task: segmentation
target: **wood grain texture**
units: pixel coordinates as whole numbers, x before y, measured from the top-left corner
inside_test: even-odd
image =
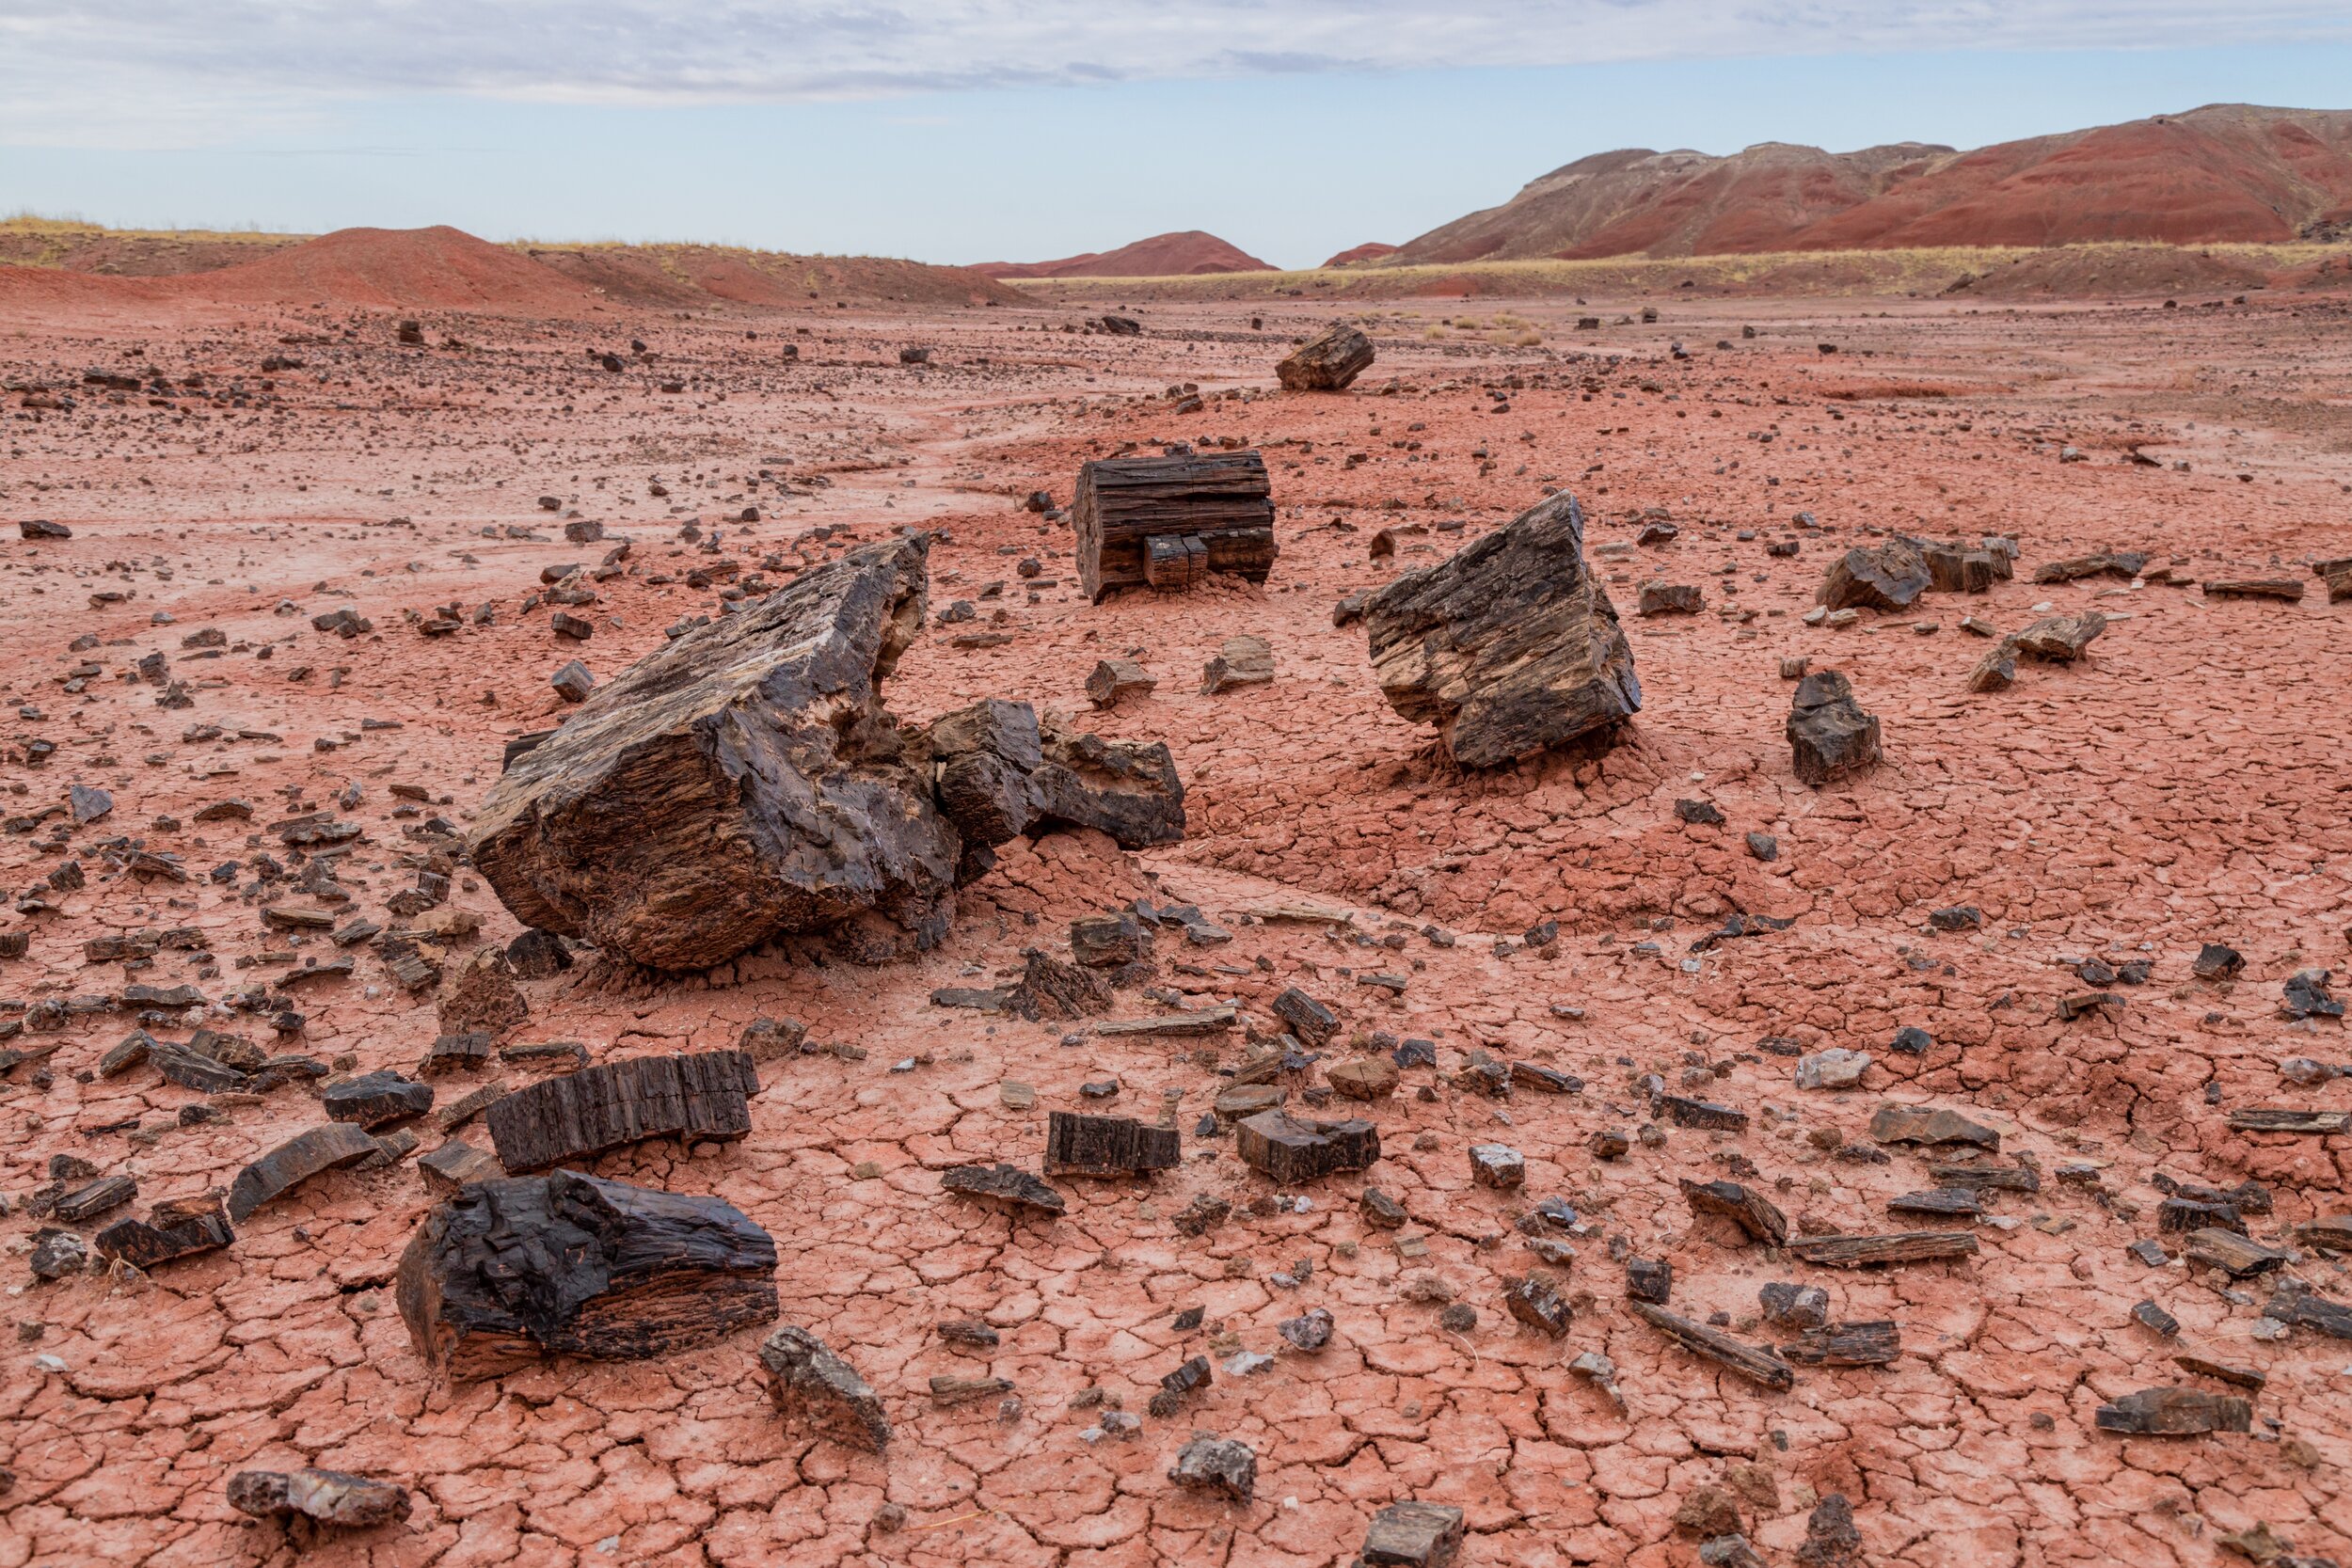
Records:
[[[1148,586],[1185,586],[1208,572],[1227,572],[1263,582],[1277,558],[1270,483],[1261,452],[1249,450],[1167,456],[1100,459],[1082,465],[1072,508],[1081,584],[1090,600],[1098,603],[1114,589]],[[1180,546],[1187,560],[1160,567],[1165,583],[1152,584],[1150,544],[1153,538],[1197,540],[1202,559],[1194,563],[1189,544]]]
[[[502,1165],[517,1174],[589,1159],[605,1150],[657,1136],[733,1142],[750,1132],[748,1098],[760,1086],[750,1055],[733,1049],[690,1054],[640,1057],[589,1068],[509,1093],[488,1107],[484,1119]]]

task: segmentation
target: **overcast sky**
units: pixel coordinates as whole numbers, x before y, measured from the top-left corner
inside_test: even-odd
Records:
[[[292,228],[453,223],[487,237],[693,239],[954,261],[1053,257],[1173,229],[1206,228],[1280,265],[1307,264],[1364,239],[1402,241],[1588,152],[1629,145],[1728,150],[1766,138],[1848,148],[1898,139],[1969,145],[2226,101],[2352,107],[2352,7],[2340,0],[2256,0],[2223,9],[2179,0],[0,0],[0,206],[122,224]]]

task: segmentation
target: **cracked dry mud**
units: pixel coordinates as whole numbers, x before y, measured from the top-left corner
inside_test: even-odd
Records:
[[[1576,333],[1576,310],[1529,305],[1548,347],[1427,340],[1421,321],[1371,323],[1380,360],[1345,394],[1277,393],[1274,362],[1325,320],[1302,305],[1152,307],[1140,338],[1066,334],[1084,308],[426,325],[467,349],[398,349],[391,319],[325,311],[0,323],[5,368],[75,399],[1,397],[0,515],[67,524],[72,536],[0,542],[0,673],[8,705],[0,871],[30,950],[0,964],[17,1058],[0,1081],[7,1340],[0,1352],[0,1565],[87,1563],[1279,1565],[1347,1563],[1377,1510],[1408,1498],[1465,1511],[1464,1564],[1687,1563],[1728,1522],[1770,1562],[1794,1561],[1817,1499],[1844,1496],[1871,1564],[2214,1564],[2227,1538],[2352,1562],[2352,1343],[2263,1318],[2273,1283],[2136,1259],[2170,1180],[2273,1190],[2258,1241],[2344,1210],[2352,1138],[2232,1131],[2240,1107],[2352,1108],[2352,1081],[2287,1082],[2281,1059],[2347,1060],[2341,1019],[2281,1017],[2281,985],[2299,970],[2352,967],[2352,602],[2331,606],[2309,562],[2352,555],[2352,316],[2309,297],[2209,309],[1668,302],[1663,323]],[[531,1015],[497,1044],[582,1041],[588,1060],[734,1046],[755,1018],[798,1018],[813,1049],[763,1060],[745,1139],[615,1150],[589,1173],[729,1201],[778,1240],[784,1321],[809,1328],[881,1395],[892,1440],[867,1454],[779,1418],[756,1354],[766,1327],[638,1363],[563,1361],[452,1385],[416,1354],[392,1303],[393,1268],[432,1200],[415,1161],[326,1172],[252,1213],[228,1248],[133,1271],[31,1275],[35,1197],[58,1154],[138,1181],[130,1214],[215,1187],[324,1115],[302,1081],[216,1109],[147,1068],[96,1077],[130,1013],[40,1005],[186,982],[214,1003],[339,956],[355,970],[292,988],[302,1031],[273,1041],[269,1011],[209,1022],[348,1071],[415,1070],[440,1026],[372,949],[264,924],[263,904],[390,924],[429,818],[464,828],[512,737],[562,718],[548,677],[576,657],[602,682],[721,599],[686,574],[724,558],[770,580],[906,526],[932,529],[932,610],[976,610],[917,641],[889,688],[912,721],[996,695],[1173,748],[1189,795],[1186,842],[1133,856],[1084,832],[1007,845],[935,953],[873,969],[768,952],[688,978],[596,961],[522,983]],[[1549,484],[1581,497],[1592,561],[1626,618],[1645,703],[1618,743],[1467,776],[1385,705],[1336,600],[1440,559],[1535,503]],[[1173,1040],[932,1006],[933,990],[1013,984],[1030,945],[1065,955],[1069,921],[1136,898],[1196,905],[1230,942],[1159,929],[1152,987],[1120,992],[1118,1018],[1231,1002],[1263,1036],[1293,986],[1338,1014],[1324,1060],[1280,1078],[1295,1112],[1375,1120],[1381,1160],[1277,1196],[1197,1123],[1245,1053],[1244,1032]],[[1020,508],[1123,444],[1223,438],[1267,452],[1281,555],[1268,582],[1084,602],[1066,526]],[[1824,1287],[1831,1323],[1898,1324],[1891,1366],[1805,1366],[1777,1393],[1680,1349],[1627,1302],[1628,1261],[1671,1263],[1669,1312],[1760,1346],[1798,1337],[1759,1320],[1767,1282]],[[1148,1182],[1059,1178],[1066,1215],[1022,1219],[940,1191],[953,1164],[1039,1164],[1052,1110],[1156,1117],[1172,1093],[1184,1159]],[[1802,622],[1829,562],[1884,531],[2018,542],[2015,579],[1830,627]],[[1883,1101],[1957,1111],[2038,1170],[2039,1192],[1989,1191],[1976,1221],[1888,1213],[1956,1154],[1871,1139]],[[1810,1266],[1687,1206],[1678,1180],[1743,1182],[1807,1234],[1964,1228],[1975,1256],[1864,1270]],[[1885,733],[1883,763],[1818,792],[1790,771],[1783,658],[1843,673]],[[411,1488],[406,1523],[344,1532],[247,1519],[225,1500],[232,1474],[313,1465]],[[2149,1386],[2244,1392],[2176,1366],[2176,1354],[2261,1372],[2250,1433],[2141,1438],[2097,1430],[2096,1408]],[[2086,657],[1972,695],[1970,614],[2003,631],[2095,607],[2111,620]],[[2042,562],[2129,548],[2187,578],[2301,578],[2291,606],[2113,577],[2036,585]],[[562,538],[575,514],[635,543],[570,641],[552,635],[541,571],[610,549]],[[1435,1044],[1388,1100],[1306,1101],[1375,1032]],[[519,927],[463,865],[435,919],[445,970]],[[356,824],[328,905],[269,825],[310,808]],[[1255,1450],[1249,1502],[1168,1480],[1199,1431]],[[1200,695],[1198,669],[1237,634],[1272,646],[1274,681]],[[1476,1094],[1476,1053],[1581,1078],[1579,1092]],[[85,960],[91,938],[192,926],[201,940],[131,964]],[[1744,1132],[1676,1126],[1640,1080],[1751,1114]],[[1557,1339],[1516,1320],[1504,1294],[1534,1271],[1574,1314]],[[217,398],[78,387],[84,368],[151,365]],[[2066,1022],[2086,957],[2153,973]],[[1868,1052],[1856,1087],[1799,1089],[1796,1053]],[[1217,1371],[1168,1418],[1144,1414],[1162,1377],[1200,1354]],[[433,1080],[442,1103],[563,1063],[488,1064]],[[1126,657],[1158,685],[1090,712],[1086,676]],[[1700,614],[1635,618],[1645,581],[1703,585]],[[1548,1198],[1575,1209],[1547,1264],[1514,1222]],[[1014,1401],[932,1402],[937,1376],[1007,1379]],[[1478,1185],[1469,1149],[1517,1149],[1524,1185]],[[2284,1271],[2340,1299],[2352,1280],[2309,1246]],[[79,784],[110,793],[109,816],[33,817]],[[1322,1307],[1330,1343],[1297,1352],[1275,1325]],[[134,847],[181,857],[185,883],[123,869]],[[2244,954],[2233,980],[2191,974],[2207,942]],[[1203,1195],[1233,1207],[1202,1235],[1176,1222]],[[1361,1216],[1367,1186],[1404,1206],[1401,1230]],[[346,606],[374,627],[348,640],[310,626]],[[413,617],[454,602],[463,624],[429,639]],[[1572,1360],[1605,1354],[1623,1405]],[[661,356],[597,366],[634,334]]]

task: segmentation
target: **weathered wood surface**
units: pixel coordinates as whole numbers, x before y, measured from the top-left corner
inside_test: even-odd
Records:
[[[1466,768],[1491,768],[1612,728],[1640,709],[1642,699],[1631,653],[1607,592],[1583,558],[1583,518],[1574,497],[1561,491],[1442,562],[1400,577],[1370,600],[1364,617],[1372,662],[1385,699],[1406,720],[1436,725],[1452,757]]]
[[[1177,1167],[1182,1161],[1178,1129],[1147,1126],[1133,1118],[1102,1117],[1057,1111],[1050,1113],[1044,1168],[1046,1175],[1131,1176]]]
[[[1338,321],[1277,363],[1277,376],[1281,387],[1288,390],[1343,390],[1375,362],[1375,351],[1368,336],[1351,322]]]
[[[747,1053],[730,1049],[691,1054],[640,1057],[589,1068],[510,1092],[489,1107],[483,1118],[505,1169],[517,1174],[592,1158],[605,1150],[656,1136],[732,1141],[750,1132],[748,1096],[758,1091],[757,1073]]]
[[[1782,1357],[1800,1364],[1836,1367],[1851,1367],[1892,1364],[1901,1354],[1898,1325],[1892,1321],[1882,1320],[1832,1324],[1807,1332],[1779,1347]]]
[[[761,1345],[758,1357],[771,1377],[770,1395],[779,1411],[826,1437],[877,1454],[886,1449],[892,1431],[879,1395],[854,1369],[808,1330],[788,1323],[778,1327]]]
[[[1752,1239],[1777,1246],[1788,1239],[1788,1224],[1785,1214],[1764,1196],[1740,1183],[1724,1180],[1700,1182],[1679,1178],[1679,1189],[1692,1212],[1712,1212],[1730,1218]]]
[[[496,1155],[470,1143],[453,1139],[418,1160],[417,1166],[428,1192],[437,1196],[451,1196],[470,1182],[499,1178],[506,1174]]]
[[[470,857],[520,920],[661,970],[706,969],[781,933],[836,931],[855,921],[860,938],[882,950],[932,944],[945,933],[961,847],[955,830],[931,804],[930,780],[906,759],[901,735],[882,711],[880,687],[922,627],[927,600],[926,537],[914,535],[863,547],[805,572],[767,598],[678,638],[606,683],[543,742],[515,758],[483,802],[469,843]]]
[[[413,1081],[391,1069],[382,1069],[331,1083],[321,1091],[322,1106],[331,1120],[356,1123],[369,1129],[424,1114],[433,1106],[436,1093],[430,1085]]]
[[[1878,1142],[1928,1146],[1965,1143],[1997,1153],[2002,1137],[1996,1130],[1976,1123],[1948,1110],[1885,1102],[1874,1112],[1869,1131]]]
[[[1080,583],[1091,601],[1099,603],[1111,590],[1149,585],[1151,539],[1196,539],[1204,559],[1198,564],[1162,570],[1193,574],[1223,571],[1263,582],[1277,557],[1270,484],[1262,453],[1248,450],[1170,456],[1100,459],[1082,465],[1072,506]]]
[[[2244,1398],[2188,1387],[2146,1388],[2098,1407],[2093,1418],[2099,1430],[2132,1435],[2193,1435],[2218,1432],[2243,1433],[2250,1432],[2251,1404]]]
[[[1068,729],[1049,721],[1041,725],[1042,761],[1030,779],[1033,814],[1027,832],[1061,825],[1103,831],[1123,848],[1137,849],[1181,842],[1185,834],[1184,790],[1165,742],[1116,741]]]
[[[1963,1231],[1913,1231],[1873,1235],[1802,1238],[1787,1243],[1791,1256],[1820,1266],[1853,1267],[1951,1259],[1977,1255],[1979,1247],[1974,1234]]]
[[[240,1225],[262,1205],[306,1180],[327,1170],[348,1165],[376,1153],[379,1146],[369,1133],[354,1123],[333,1122],[303,1132],[244,1167],[233,1180],[227,1206],[230,1218]]]
[[[1803,783],[1820,788],[1873,766],[1883,757],[1880,720],[1861,708],[1845,675],[1836,671],[1821,671],[1806,675],[1798,685],[1784,732],[1791,745],[1794,771]]]
[[[1279,1110],[1268,1110],[1236,1123],[1236,1152],[1244,1163],[1283,1186],[1329,1174],[1367,1168],[1380,1157],[1380,1140],[1377,1129],[1367,1121],[1353,1119],[1332,1122],[1295,1119]]]
[[[2248,1277],[2276,1270],[2291,1259],[2292,1254],[2261,1245],[2235,1229],[2210,1227],[2190,1231],[2185,1239],[2184,1251],[2190,1263],[2219,1269],[2234,1277]]]
[[[1931,564],[1916,541],[1899,536],[1875,548],[1852,547],[1831,565],[1817,594],[1818,603],[1829,609],[1858,608],[1896,610],[1909,607],[1931,583]]]
[[[2242,1108],[2232,1111],[2227,1125],[2234,1131],[2323,1135],[2352,1132],[2352,1112],[2290,1108]]]
[[[776,1248],[769,1234],[723,1199],[655,1191],[564,1170],[545,1176],[495,1180],[469,1185],[428,1213],[401,1258],[395,1294],[417,1353],[456,1379],[494,1375],[558,1354],[623,1360],[661,1354],[777,1317]]]
[[[119,1260],[141,1269],[151,1269],[159,1263],[227,1247],[235,1237],[220,1199],[208,1195],[167,1200],[154,1205],[146,1220],[127,1218],[102,1229],[92,1241],[99,1257]]]
[[[967,1165],[952,1166],[942,1175],[943,1190],[1002,1204],[1013,1210],[1057,1215],[1066,1211],[1066,1201],[1060,1194],[1037,1177],[1009,1164],[1000,1163],[992,1166]]]
[[[1794,1370],[1770,1351],[1751,1345],[1712,1328],[1679,1316],[1651,1303],[1636,1300],[1628,1302],[1632,1312],[1692,1352],[1763,1386],[1780,1391],[1794,1386]]]

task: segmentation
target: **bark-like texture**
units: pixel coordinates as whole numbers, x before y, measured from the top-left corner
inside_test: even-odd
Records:
[[[1368,337],[1354,325],[1339,321],[1278,363],[1277,375],[1282,388],[1292,390],[1342,390],[1375,361],[1375,348]]]

